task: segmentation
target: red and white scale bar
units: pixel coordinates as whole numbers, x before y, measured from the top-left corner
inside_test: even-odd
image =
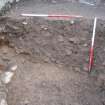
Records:
[[[55,14],[21,14],[21,16],[30,17],[46,17],[50,19],[63,19],[63,20],[75,18],[82,18],[84,16],[74,15],[69,15]]]
[[[89,73],[91,71],[94,61],[94,44],[96,31],[97,19],[97,17],[95,17],[94,20],[93,32],[91,42],[90,54],[89,61]]]

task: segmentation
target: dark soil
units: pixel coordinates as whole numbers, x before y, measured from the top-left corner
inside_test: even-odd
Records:
[[[51,21],[38,18],[28,18],[19,20],[7,18],[0,19],[1,24],[0,27],[1,27],[0,32],[1,40],[14,50],[17,56],[18,57],[12,58],[16,60],[19,66],[19,69],[12,83],[8,86],[9,90],[8,97],[8,101],[9,105],[43,105],[41,104],[47,105],[51,104],[52,105],[104,105],[105,103],[105,96],[104,98],[105,92],[104,85],[105,77],[104,79],[105,67],[105,39],[104,35],[105,31],[105,22],[100,20],[98,21],[97,28],[95,43],[95,51],[94,56],[95,60],[94,65],[90,74],[87,73],[88,69],[89,57],[89,50],[91,42],[92,30],[93,24],[93,20],[81,19],[77,20],[73,19],[74,23],[72,25],[72,20],[68,21]],[[22,65],[23,60],[26,62]]]

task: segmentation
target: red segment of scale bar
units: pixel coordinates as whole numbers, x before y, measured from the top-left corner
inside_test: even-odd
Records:
[[[70,15],[72,16],[68,15],[48,15],[48,18],[51,19],[65,19],[63,20],[67,19],[78,18],[83,17],[81,16],[74,16]]]

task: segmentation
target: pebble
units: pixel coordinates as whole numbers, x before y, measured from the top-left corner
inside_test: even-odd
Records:
[[[10,24],[7,23],[7,26],[12,29],[15,30],[19,30],[19,27],[14,25]]]
[[[69,38],[69,41],[74,43],[74,44],[78,43],[78,39],[75,37],[71,37],[73,38]]]
[[[87,65],[84,65],[83,68],[84,71],[88,71],[88,69]]]
[[[42,86],[46,87],[45,86],[47,85],[46,82],[42,82]]]
[[[73,25],[75,23],[74,20],[71,20],[70,23],[71,24]]]
[[[10,61],[10,58],[6,56],[4,56],[3,55],[2,60],[8,62]]]
[[[27,25],[28,23],[24,21],[25,22],[22,22],[23,25]]]
[[[50,1],[54,4],[56,4],[58,2],[55,0]]]
[[[16,0],[16,2],[19,2],[21,0]]]
[[[43,36],[48,37],[52,36],[53,35],[49,32],[45,32],[47,33]]]
[[[105,61],[101,64],[104,66],[105,66]]]
[[[103,80],[105,81],[105,74],[99,74],[99,75],[98,79]]]
[[[79,67],[75,67],[74,69],[76,72],[80,72],[81,70]]]
[[[6,72],[2,74],[1,77],[1,81],[5,84],[6,84],[10,83],[12,78],[14,74],[13,72]]]
[[[12,48],[15,47],[14,43],[10,43],[9,46],[10,47]]]
[[[65,50],[66,54],[67,55],[71,55],[72,53],[72,51],[68,49]]]
[[[9,48],[5,47],[2,49],[3,53],[3,54],[7,54],[8,53],[8,49]]]
[[[29,105],[30,103],[31,102],[26,99],[25,99],[20,103],[23,105]]]
[[[86,43],[82,45],[85,47],[88,47],[88,44]]]
[[[13,63],[12,63],[8,64],[8,66],[6,68],[7,71],[15,71],[16,70],[18,66],[15,64]]]
[[[44,58],[44,62],[49,62],[50,60],[50,58],[48,57],[44,57],[43,60]]]
[[[5,36],[1,36],[0,39],[5,40]]]
[[[46,30],[48,30],[48,28],[46,27],[47,26],[41,25],[41,29]]]
[[[98,79],[97,77],[97,82],[96,83],[99,87],[103,85],[104,82],[105,84],[105,74],[99,74]]]
[[[0,27],[0,32],[5,32],[5,27],[3,26],[4,27]]]
[[[64,40],[63,36],[59,35],[58,37],[58,41],[61,42],[65,41]]]
[[[0,105],[7,105],[7,101],[5,99],[1,99],[0,101]]]

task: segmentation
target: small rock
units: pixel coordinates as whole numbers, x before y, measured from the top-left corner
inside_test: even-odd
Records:
[[[41,29],[46,30],[48,30],[48,28],[46,27],[47,26],[41,25]]]
[[[86,59],[85,59],[87,63],[89,60],[89,56],[86,56]]]
[[[83,52],[88,52],[89,49],[86,47],[82,47],[81,50]]]
[[[2,74],[1,77],[1,81],[5,84],[6,84],[10,83],[12,78],[14,74],[13,72],[6,72]]]
[[[8,48],[7,47],[3,47],[2,52],[3,50],[3,54],[7,54],[8,52]]]
[[[105,66],[105,61],[101,64],[104,66]]]
[[[19,30],[19,27],[12,24],[7,23],[7,26],[11,29],[15,30]]]
[[[54,4],[56,4],[58,2],[55,0],[50,1]]]
[[[42,82],[42,86],[45,87],[47,85],[46,82]]]
[[[10,43],[9,46],[9,47],[13,48],[15,46],[14,43]]]
[[[88,47],[88,44],[86,43],[82,45],[85,47]]]
[[[5,36],[1,36],[0,38],[1,40],[5,40]]]
[[[5,27],[3,26],[4,27],[0,27],[0,32],[5,32]]]
[[[75,23],[74,20],[71,20],[70,23],[71,24],[73,25]]]
[[[7,71],[15,71],[17,69],[17,65],[13,63],[12,63],[8,64],[8,66],[6,68]]]
[[[79,67],[75,67],[74,69],[76,72],[80,72],[81,70]]]
[[[72,43],[77,44],[78,43],[78,39],[75,37],[71,37],[73,38],[69,38],[69,41]]]
[[[68,49],[65,50],[66,54],[67,55],[71,55],[72,53],[72,51]]]
[[[22,22],[23,25],[27,25],[28,23],[24,21],[25,22]]]
[[[0,100],[0,105],[7,105],[7,103],[5,99],[1,99],[3,100]]]
[[[88,69],[87,65],[84,65],[83,68],[84,71],[88,71]]]
[[[43,36],[49,37],[53,35],[49,32],[45,32],[47,33]]]
[[[56,59],[52,57],[49,59],[53,62],[56,62]]]
[[[4,57],[3,55],[2,60],[5,61],[9,62],[10,60],[11,59],[5,56]]]
[[[63,36],[59,35],[58,37],[58,41],[61,42],[65,41],[64,40]]]
[[[6,93],[8,92],[6,88],[6,86],[2,86],[5,84],[1,84],[0,89],[0,102],[2,98],[3,99],[6,99],[7,95]],[[1,105],[1,104],[0,103],[0,105]]]
[[[31,102],[25,99],[22,103],[22,105],[29,105],[30,103]]]
[[[48,57],[43,57],[43,59],[45,62],[49,62],[50,60],[50,58]]]
[[[99,74],[99,76],[98,76],[96,84],[100,87],[101,85],[101,88],[103,84],[104,86],[105,82],[105,74]]]
[[[21,0],[16,0],[16,2],[19,2]]]
[[[105,81],[105,74],[99,74],[98,79],[103,80]]]
[[[86,38],[85,37],[81,37],[80,41],[81,40],[82,41],[86,41]]]

